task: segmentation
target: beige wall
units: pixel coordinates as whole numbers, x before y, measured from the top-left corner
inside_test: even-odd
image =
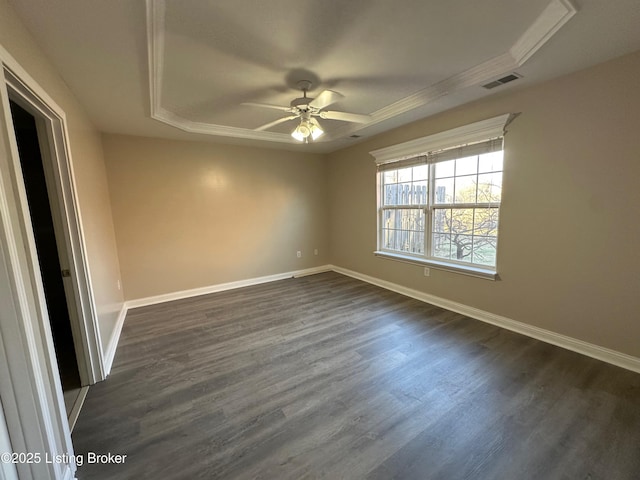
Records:
[[[637,211],[640,200],[640,125],[639,104],[640,52],[531,88],[508,92],[420,121],[327,156],[197,142],[181,142],[99,134],[5,0],[0,0],[0,42],[66,112],[90,269],[104,344],[108,341],[124,298],[117,289],[119,255],[126,299],[134,299],[295,270],[331,263],[575,338],[640,357],[640,256],[637,246],[640,233]],[[422,277],[422,268],[375,257],[375,167],[369,151],[509,112],[523,113],[511,126],[507,139],[498,264],[501,280],[494,282],[433,270],[430,278]]]
[[[87,117],[82,107],[74,97],[21,22],[10,5],[4,0],[0,0],[0,43],[64,111],[68,123],[70,146],[85,239],[91,279],[98,313],[98,317],[103,346],[106,346],[112,334],[123,301],[122,294],[117,287],[119,276],[118,260],[100,135]]]
[[[503,93],[378,136],[366,142],[329,156],[330,224],[332,262],[337,265],[595,344],[640,357],[640,222],[637,215],[640,202],[640,56],[639,52],[590,69],[523,90]],[[505,142],[505,168],[498,257],[498,267],[501,280],[496,282],[435,270],[426,278],[419,267],[374,257],[372,253],[376,247],[376,173],[370,151],[508,112],[522,112],[509,129]]]
[[[326,170],[323,156],[201,142],[187,142],[105,134],[103,138],[111,195],[115,227],[126,299],[136,299],[303,269],[325,264],[329,261],[326,207]],[[302,259],[295,256],[298,250],[302,251]],[[318,248],[319,256],[312,254]]]

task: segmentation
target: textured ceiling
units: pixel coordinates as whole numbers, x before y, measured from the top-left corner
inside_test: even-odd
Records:
[[[355,142],[351,135],[368,136],[496,92],[541,81],[640,49],[640,9],[637,0],[574,0],[485,0],[481,3],[467,0],[432,1],[418,0],[316,0],[308,1],[274,0],[263,2],[255,0],[139,0],[14,0],[12,4],[101,130],[108,132],[178,138],[208,135],[217,140],[295,148],[289,134],[298,121],[285,122],[265,131],[253,130],[290,113],[244,105],[244,101],[284,105],[300,95],[295,82],[304,79],[313,81],[311,97],[328,88],[345,96],[326,109],[371,115],[371,120],[365,125],[320,119],[326,134],[314,144],[298,147],[314,151],[330,151]],[[489,92],[480,86],[513,70],[524,78]]]

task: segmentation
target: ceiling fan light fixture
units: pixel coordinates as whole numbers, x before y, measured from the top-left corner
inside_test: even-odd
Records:
[[[324,132],[321,128],[314,125],[312,129],[311,135],[313,140],[315,140],[321,136]]]
[[[310,136],[314,141],[321,136],[324,132],[317,123],[318,122],[313,122],[306,119],[303,119],[299,125],[295,128],[291,135],[296,140],[301,142],[307,140]]]
[[[311,135],[313,140],[315,140],[324,134],[324,132],[317,121],[315,119],[311,119]]]
[[[323,135],[324,131],[316,118],[317,117],[347,122],[367,123],[371,121],[372,116],[339,111],[329,111],[324,108],[343,99],[345,95],[329,90],[323,90],[314,98],[307,97],[307,93],[312,85],[311,81],[303,80],[298,82],[299,89],[303,92],[303,96],[292,100],[288,107],[279,105],[248,102],[242,104],[247,106],[260,107],[285,111],[292,114],[260,126],[253,130],[263,131],[285,122],[299,118],[300,122],[291,133],[292,138],[300,142],[309,143],[310,139],[314,141]]]
[[[302,142],[312,134],[311,129],[305,121],[302,121],[291,134],[292,137],[297,140]]]

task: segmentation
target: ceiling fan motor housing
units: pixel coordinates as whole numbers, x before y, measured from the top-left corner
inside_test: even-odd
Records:
[[[323,109],[345,97],[341,93],[329,90],[323,90],[314,98],[307,97],[307,93],[313,83],[307,80],[303,80],[296,83],[304,96],[296,98],[290,102],[289,107],[269,104],[251,103],[244,103],[243,105],[262,107],[284,111],[293,114],[268,123],[257,128],[254,130],[261,131],[291,120],[300,119],[300,123],[291,135],[297,140],[302,141],[311,137],[315,140],[324,133],[316,118],[362,123],[370,122],[370,116],[338,111],[328,111]]]
[[[296,108],[302,111],[306,111],[310,109],[309,104],[314,99],[312,98],[304,97],[300,97],[291,101],[290,105],[292,108]]]

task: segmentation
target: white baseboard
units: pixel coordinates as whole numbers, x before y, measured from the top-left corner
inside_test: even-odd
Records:
[[[293,272],[293,277],[298,278],[317,274],[322,273],[328,272],[333,270],[333,267],[330,265],[326,265]]]
[[[328,264],[324,266],[316,267],[307,269],[266,276],[231,282],[193,289],[181,291],[133,300],[125,302],[127,309],[153,305],[161,303],[229,290],[292,278],[315,274],[332,270]]]
[[[266,283],[294,277],[301,277],[330,271],[334,271],[430,304],[542,341],[633,371],[640,373],[640,358],[632,356],[514,320],[456,302],[340,267],[332,265],[325,265],[308,269],[226,283],[128,301],[124,304],[105,356],[105,367],[108,376],[111,369],[121,331],[128,309],[158,304],[160,303]]]
[[[89,386],[82,386],[75,400],[71,410],[68,417],[69,426],[72,433],[76,423],[89,390]]]
[[[332,265],[331,270],[401,294],[491,324],[551,344],[618,366],[635,372],[640,373],[640,358],[632,356],[613,350],[517,321],[456,302],[415,290],[390,282]]]
[[[114,330],[109,341],[104,357],[104,363],[106,375],[110,374],[117,347],[128,309],[146,306],[208,294],[255,285],[291,278],[297,278],[320,273],[331,271],[332,267],[327,265],[317,267],[255,278],[215,285],[177,292],[127,301],[123,305]]]
[[[111,370],[117,347],[128,309],[126,302],[125,302],[122,307],[117,319],[116,324],[109,341],[104,357],[105,376],[109,376]]]

